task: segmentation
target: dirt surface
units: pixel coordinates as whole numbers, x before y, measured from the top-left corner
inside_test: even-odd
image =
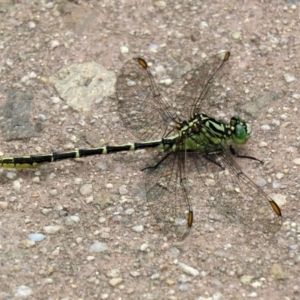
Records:
[[[223,105],[211,108],[209,103],[202,104],[204,112],[228,120],[233,113],[239,113],[252,124],[253,132],[251,139],[242,149],[245,153],[267,161],[263,166],[253,162],[238,161],[243,171],[281,206],[284,221],[279,232],[271,236],[250,232],[241,224],[230,223],[213,211],[207,215],[203,209],[207,200],[198,189],[197,181],[191,181],[195,220],[189,236],[182,242],[170,241],[160,232],[145,205],[141,170],[150,152],[124,153],[58,162],[35,169],[19,170],[2,169],[0,175],[0,299],[292,299],[299,299],[300,295],[300,211],[299,207],[300,193],[300,130],[299,124],[300,10],[299,5],[282,1],[20,1],[0,1],[0,57],[1,151],[4,156],[22,155],[130,142],[137,140],[121,123],[115,103],[115,91],[107,90],[126,61],[140,55],[150,63],[156,80],[165,91],[169,82],[176,86],[176,79],[222,49],[231,51]],[[88,88],[75,94],[72,86],[66,92],[63,87],[79,80],[75,75],[83,69],[83,64],[92,62],[108,71],[97,75],[99,85],[104,84],[103,90],[90,97],[94,90],[89,90],[90,74],[81,85]],[[42,241],[33,242],[28,236],[33,233],[40,233]],[[117,218],[124,210],[128,215],[128,219]]]

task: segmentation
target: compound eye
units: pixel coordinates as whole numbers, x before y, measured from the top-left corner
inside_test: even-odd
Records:
[[[235,143],[240,144],[244,143],[246,140],[248,136],[247,132],[244,126],[240,124],[236,124],[234,132],[234,139]]]

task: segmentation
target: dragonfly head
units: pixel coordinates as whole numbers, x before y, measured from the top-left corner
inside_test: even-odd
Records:
[[[235,144],[242,144],[246,142],[249,137],[251,133],[251,125],[248,123],[247,123],[239,117],[238,116],[234,116],[233,118],[232,116],[230,123],[230,127],[233,133],[232,134],[232,138]]]

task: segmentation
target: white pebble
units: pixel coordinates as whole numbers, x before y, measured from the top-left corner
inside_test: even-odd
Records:
[[[281,206],[285,205],[287,201],[286,200],[287,196],[286,196],[282,194],[272,194],[270,195],[271,197],[276,203],[277,204],[281,207]]]
[[[262,142],[259,143],[259,147],[261,148],[266,147],[269,145],[267,143],[262,141]]]
[[[263,130],[269,130],[272,128],[268,125],[262,125],[261,128]]]
[[[32,21],[31,20],[28,24],[29,29],[34,29],[36,27],[36,23]]]
[[[15,180],[14,182],[13,180],[13,189],[17,191],[19,191],[21,187],[20,181],[19,180]]]
[[[29,234],[28,237],[31,241],[38,242],[43,241],[46,237],[45,235],[38,233],[31,233],[33,234]]]
[[[155,1],[153,5],[153,6],[158,7],[165,7],[166,6],[166,2],[164,1]]]
[[[128,215],[129,215],[133,214],[135,210],[133,209],[135,208],[130,208],[126,210],[125,209],[125,214]]]
[[[287,115],[285,114],[283,114],[279,117],[283,120],[286,120],[287,119]]]
[[[80,194],[84,196],[88,195],[92,193],[93,188],[92,184],[83,184],[85,185],[81,186],[80,190]]]
[[[107,163],[105,162],[100,162],[96,164],[96,167],[101,170],[106,170],[107,168]]]
[[[49,225],[51,226],[47,226],[43,227],[43,229],[46,233],[53,234],[57,233],[58,232],[62,229],[62,226],[58,225]]]
[[[40,178],[37,176],[36,176],[32,178],[32,182],[37,183],[41,182],[40,181]]]
[[[129,52],[129,48],[125,46],[121,46],[120,49],[121,53],[123,54],[127,54]]]
[[[122,185],[119,189],[119,193],[122,195],[124,195],[128,194],[128,190],[127,190],[126,186]]]
[[[140,251],[144,251],[143,252],[149,247],[149,244],[147,243],[143,243],[140,247]]]
[[[114,278],[110,280],[109,283],[110,285],[114,287],[121,283],[123,280],[122,278]]]
[[[106,243],[100,242],[95,242],[95,243],[91,245],[89,249],[91,253],[92,252],[102,252],[108,250],[108,247]]]
[[[0,208],[3,209],[7,209],[8,206],[8,202],[4,201],[0,201]]]
[[[99,218],[99,223],[101,224],[106,222],[106,218],[102,217]]]
[[[140,273],[137,271],[131,271],[130,274],[132,277],[136,277],[140,276]]]
[[[144,230],[144,226],[142,225],[137,225],[132,227],[132,231],[137,232],[142,232]]]
[[[284,75],[284,78],[288,84],[289,83],[295,81],[296,78],[292,75],[287,73],[287,74]]]
[[[52,40],[50,43],[50,47],[52,50],[58,47],[59,45],[60,47],[60,42],[57,40]]]
[[[178,265],[185,273],[193,276],[197,276],[199,275],[199,271],[194,268],[189,266],[184,263],[179,262]]]
[[[84,179],[76,177],[74,180],[74,183],[77,185],[81,184],[83,180]]]
[[[208,27],[208,23],[204,21],[201,21],[200,24],[200,29],[204,29]]]
[[[118,268],[114,269],[110,269],[106,274],[108,277],[115,278],[120,277],[121,273],[120,274],[120,269],[116,269]]]
[[[166,72],[165,68],[163,67],[165,66],[160,65],[155,68],[155,72],[157,75],[161,75],[160,76],[165,74]]]
[[[295,158],[293,161],[294,164],[299,165],[300,165],[300,158]]]
[[[242,38],[242,32],[238,31],[236,33],[235,31],[232,35],[232,38],[235,40],[241,40]]]
[[[106,183],[106,188],[110,189],[113,188],[113,184],[109,183],[107,185]]]
[[[280,120],[273,119],[272,122],[272,124],[276,126],[280,126]]]
[[[59,97],[51,97],[51,99],[54,104],[57,104],[62,101],[60,99]]]
[[[92,261],[96,258],[93,256],[88,256],[87,259],[87,261]]]
[[[93,196],[92,195],[88,197],[87,197],[85,201],[86,201],[87,205],[88,204],[93,202]]]
[[[7,60],[6,58],[6,65],[10,67],[14,64],[14,61],[12,59],[8,58]]]
[[[284,176],[284,174],[279,172],[277,173],[276,173],[275,177],[278,179],[282,179]]]
[[[19,298],[25,298],[29,297],[32,293],[33,292],[31,288],[27,286],[23,285],[19,286],[14,289],[14,297]]]
[[[15,179],[17,175],[15,172],[8,172],[6,175],[7,178],[11,180]]]

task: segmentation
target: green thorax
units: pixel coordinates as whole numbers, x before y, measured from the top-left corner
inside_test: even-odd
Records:
[[[233,144],[242,144],[246,142],[249,137],[251,133],[251,125],[243,121],[240,117],[236,116],[232,117],[230,123],[226,124],[208,116],[204,114],[197,114],[188,122],[182,122],[179,131],[179,138],[186,137],[183,147],[187,150],[198,150],[203,151],[207,145],[213,146],[213,145],[217,146],[221,144],[224,147],[228,147]]]

